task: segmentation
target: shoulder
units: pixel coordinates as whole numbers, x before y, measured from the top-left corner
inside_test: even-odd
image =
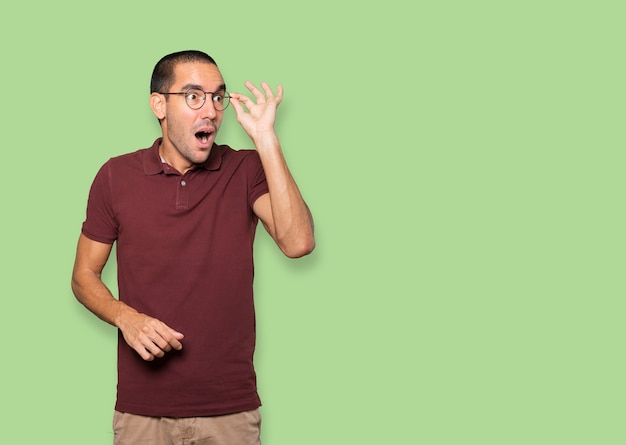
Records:
[[[211,155],[205,166],[210,170],[220,169],[222,167],[246,165],[250,165],[255,166],[260,165],[260,159],[256,150],[250,149],[244,149],[236,150],[227,145],[214,145],[212,149]]]
[[[138,178],[154,175],[162,171],[162,166],[157,152],[150,148],[141,149],[112,157],[102,164],[96,176],[95,181],[98,182],[104,181],[110,184],[119,184],[123,185]]]
[[[115,166],[121,166],[130,165],[138,163],[143,163],[144,159],[150,155],[150,149],[146,148],[130,152],[112,157],[104,164],[109,164]]]
[[[109,159],[103,166],[113,172],[126,171],[135,171],[142,174],[149,175],[153,175],[162,171],[162,164],[158,152],[158,139],[151,147],[141,149],[116,156]]]
[[[161,138],[157,138],[150,147],[139,149],[131,152],[127,152],[110,158],[104,165],[120,166],[124,166],[136,164],[144,164],[147,162],[153,162],[156,166],[160,165],[158,150],[160,144]]]
[[[234,149],[228,145],[215,145],[212,149],[218,156],[226,158],[237,158],[258,157],[258,153],[253,149]]]

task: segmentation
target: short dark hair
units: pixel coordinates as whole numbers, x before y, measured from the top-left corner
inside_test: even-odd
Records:
[[[176,52],[165,56],[159,60],[154,69],[152,74],[150,86],[150,93],[168,91],[171,86],[174,82],[174,74],[175,68],[179,63],[198,62],[208,63],[217,66],[217,64],[213,58],[204,52],[195,50],[186,50],[184,51]]]

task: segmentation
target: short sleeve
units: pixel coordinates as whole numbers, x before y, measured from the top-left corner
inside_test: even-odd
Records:
[[[112,203],[111,188],[111,178],[110,161],[102,166],[95,178],[90,189],[86,213],[86,219],[83,224],[82,231],[84,235],[92,240],[108,244],[112,244],[117,239],[118,233],[118,223],[115,217]]]
[[[258,153],[254,150],[250,152],[248,164],[248,174],[250,187],[249,192],[249,204],[251,208],[257,199],[261,196],[269,192],[266,177]]]

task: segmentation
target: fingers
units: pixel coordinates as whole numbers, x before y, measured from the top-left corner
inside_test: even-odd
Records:
[[[162,358],[166,352],[170,352],[172,349],[177,350],[181,350],[183,346],[180,341],[184,336],[180,333],[170,328],[162,322],[158,322],[157,326],[152,330],[153,326],[148,326],[144,327],[144,332],[142,344],[149,353],[155,357]]]
[[[263,92],[252,83],[247,80],[244,85],[254,96],[257,104],[262,104],[266,102],[275,101],[279,104],[282,100],[283,94],[283,88],[281,84],[277,85],[276,96],[267,82],[261,82],[260,86],[263,90]],[[255,103],[253,100],[246,96],[239,93],[230,93],[231,99],[235,99],[237,101],[243,102],[246,107]]]
[[[161,321],[141,314],[137,314],[137,318],[123,327],[122,332],[126,341],[144,360],[149,361],[162,357],[168,352],[172,350],[181,350],[183,346],[181,342],[185,335],[169,327]]]
[[[266,95],[263,95],[255,85],[248,81],[246,81],[245,84],[246,88],[254,95],[257,100],[257,103],[261,103],[265,101],[267,95],[267,99],[270,100],[273,98],[273,93],[267,84],[268,83],[262,82],[261,86],[264,90]]]
[[[248,97],[239,93],[230,93],[231,103],[235,109],[236,108],[241,109],[241,105],[240,102],[244,104],[247,108],[250,108],[250,106],[254,105],[254,101]]]
[[[262,91],[249,81],[245,81],[245,85],[254,97],[254,99],[239,93],[231,93],[231,102],[235,111],[237,120],[242,127],[253,141],[257,141],[260,137],[273,133],[277,107],[281,103],[283,95],[283,89],[281,85],[277,85],[276,95],[265,81],[261,83],[261,87]]]

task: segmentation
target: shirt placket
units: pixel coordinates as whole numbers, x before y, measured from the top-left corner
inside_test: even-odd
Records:
[[[177,183],[176,204],[176,209],[189,209],[189,179],[186,175],[179,178]]]

